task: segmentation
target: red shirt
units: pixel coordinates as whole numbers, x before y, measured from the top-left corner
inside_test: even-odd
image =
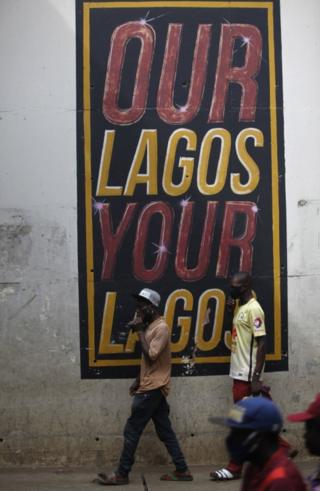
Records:
[[[307,489],[303,479],[300,473],[292,461],[288,458],[285,449],[279,448],[263,466],[262,468],[252,464],[249,464],[245,472],[241,491],[306,491]]]

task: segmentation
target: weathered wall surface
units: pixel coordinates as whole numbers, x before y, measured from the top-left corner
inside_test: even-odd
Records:
[[[1,328],[0,358],[1,380],[0,417],[0,463],[1,467],[19,465],[101,465],[114,462],[120,449],[122,429],[129,410],[128,380],[80,381],[77,272],[75,61],[74,0],[19,0],[1,0],[0,50],[2,65],[0,88],[0,138],[1,160],[0,227],[0,316]],[[320,115],[317,82],[320,74],[318,58],[319,44],[317,29],[320,19],[319,0],[307,0],[303,5],[297,0],[281,0],[282,23],[287,206],[289,345],[289,373],[266,374],[266,382],[272,386],[274,397],[285,413],[300,409],[319,391],[320,351],[319,291],[320,287],[320,211],[318,149]],[[170,399],[173,423],[190,462],[204,463],[224,461],[223,429],[208,424],[208,416],[224,414],[231,403],[231,384],[228,376],[175,378]],[[137,460],[166,463],[167,456],[150,427],[139,448]],[[301,428],[287,425],[289,438],[301,445]]]

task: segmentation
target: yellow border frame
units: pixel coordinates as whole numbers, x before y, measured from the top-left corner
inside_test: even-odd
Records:
[[[194,0],[195,1],[178,1],[109,2],[84,2],[83,7],[83,68],[84,112],[84,144],[85,166],[85,201],[86,235],[87,283],[89,353],[89,367],[120,366],[134,366],[140,364],[140,359],[116,359],[95,361],[94,332],[94,285],[93,262],[93,235],[92,212],[91,149],[91,137],[90,114],[91,107],[90,92],[90,10],[98,8],[139,8],[144,7],[207,8],[256,8],[267,9],[268,17],[269,70],[271,144],[272,200],[273,234],[273,261],[274,283],[274,352],[267,355],[267,360],[281,360],[281,296],[280,273],[280,230],[279,207],[278,172],[278,151],[276,105],[276,86],[273,3],[256,1],[249,2],[237,1],[219,1],[215,2]],[[230,356],[213,356],[209,357],[196,357],[196,363],[225,363],[230,361]],[[172,364],[181,364],[181,357],[172,358]]]

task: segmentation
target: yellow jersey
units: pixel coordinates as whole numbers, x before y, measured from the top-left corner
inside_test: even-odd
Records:
[[[257,344],[256,338],[262,336],[266,335],[264,312],[260,304],[255,298],[251,298],[246,304],[239,306],[235,313],[233,320],[231,349],[230,378],[247,381],[251,381],[256,362]]]

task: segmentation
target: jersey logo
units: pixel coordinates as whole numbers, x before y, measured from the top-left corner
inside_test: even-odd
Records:
[[[259,329],[261,327],[262,323],[262,319],[260,318],[256,318],[254,321],[254,325],[255,329]]]

